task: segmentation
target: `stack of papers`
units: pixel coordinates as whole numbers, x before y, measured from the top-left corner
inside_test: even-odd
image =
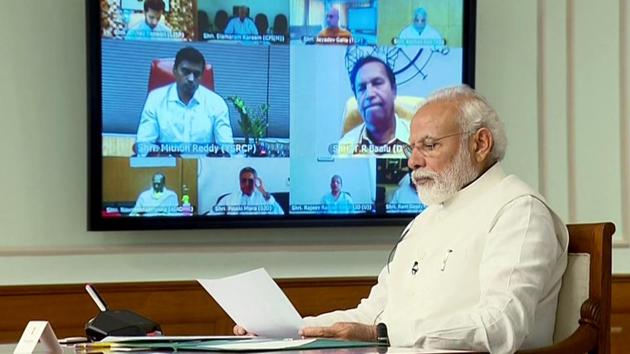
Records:
[[[97,349],[105,349],[111,352],[121,352],[155,350],[165,349],[171,351],[187,350],[192,351],[221,351],[230,352],[253,351],[269,351],[299,349],[347,348],[356,347],[373,347],[377,345],[372,342],[364,342],[322,339],[274,339],[253,337],[229,336],[203,337],[172,337],[165,336],[161,337],[108,337],[100,342],[77,345],[76,349],[90,351]]]

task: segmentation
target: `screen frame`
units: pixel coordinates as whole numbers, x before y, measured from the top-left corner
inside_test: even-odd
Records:
[[[87,93],[87,221],[87,231],[161,230],[194,229],[268,228],[314,227],[398,226],[408,224],[416,214],[402,215],[367,215],[317,215],[249,216],[224,216],[152,217],[148,218],[136,217],[106,218],[102,216],[103,182],[102,131],[103,126],[102,117],[101,34],[101,17],[100,1],[85,0],[86,11]],[[476,0],[463,0],[463,51],[462,82],[474,88],[475,78]]]

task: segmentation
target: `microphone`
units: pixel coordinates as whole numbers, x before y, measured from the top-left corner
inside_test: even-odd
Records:
[[[414,262],[411,269],[411,274],[414,275],[418,272],[419,268],[419,264],[418,261],[414,261]]]

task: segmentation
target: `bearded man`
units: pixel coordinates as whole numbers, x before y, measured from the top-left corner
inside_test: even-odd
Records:
[[[410,145],[406,148],[409,166],[420,198],[427,206],[405,229],[395,248],[395,252],[379,275],[378,282],[356,308],[304,318],[306,326],[299,333],[306,337],[326,337],[370,341],[389,341],[392,346],[434,349],[457,349],[496,353],[512,353],[520,349],[545,346],[552,343],[558,294],[567,260],[568,233],[564,224],[548,206],[542,197],[518,178],[504,173],[500,162],[504,157],[507,141],[502,125],[495,110],[475,91],[465,85],[435,92],[415,115],[411,125]],[[244,328],[237,326],[234,333],[247,333]]]

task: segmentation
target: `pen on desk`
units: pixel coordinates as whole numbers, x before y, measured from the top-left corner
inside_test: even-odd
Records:
[[[90,343],[78,343],[73,346],[77,350],[87,350],[101,348],[109,348],[113,347],[115,343],[105,342],[94,342]]]
[[[95,289],[91,284],[85,284],[85,289],[92,299],[96,304],[102,312],[107,311],[107,306],[105,302]]]

